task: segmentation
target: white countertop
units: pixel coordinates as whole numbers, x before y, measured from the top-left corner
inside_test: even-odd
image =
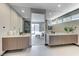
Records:
[[[30,37],[32,35],[30,34],[27,34],[23,35],[10,35],[2,36],[2,38],[14,37]]]
[[[56,34],[52,33],[48,33],[47,35],[55,35],[53,36],[58,35],[77,35],[79,34],[73,33],[54,33]]]

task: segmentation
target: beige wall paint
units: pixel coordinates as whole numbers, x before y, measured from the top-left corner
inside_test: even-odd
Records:
[[[2,37],[3,35],[7,35],[8,32],[14,30],[16,30],[18,34],[18,31],[22,31],[22,18],[13,10],[6,4],[4,4],[0,3],[0,55],[1,55],[3,51],[2,50]],[[5,26],[5,29],[2,27]]]
[[[53,31],[58,32],[65,32],[64,29],[65,26],[76,26],[77,27],[75,31],[73,32],[75,33],[79,33],[79,20],[74,20],[76,21],[67,22],[59,24],[53,26]]]
[[[5,32],[6,33],[9,29],[10,31],[10,8],[5,4],[0,4],[0,35],[1,35]],[[5,29],[3,29],[3,26],[5,26]]]

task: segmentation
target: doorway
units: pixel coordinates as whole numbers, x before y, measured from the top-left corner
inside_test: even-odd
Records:
[[[31,24],[31,35],[32,45],[44,45],[45,43],[45,15],[43,14],[36,13],[32,13]]]

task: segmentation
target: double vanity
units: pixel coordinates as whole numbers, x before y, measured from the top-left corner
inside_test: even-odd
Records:
[[[47,33],[47,38],[46,42],[49,46],[53,45],[57,45],[68,44],[74,44],[79,45],[79,41],[78,43],[79,39],[79,35],[74,33],[54,33],[56,34],[49,33],[48,35]]]
[[[31,34],[26,34],[24,35],[15,35],[3,36],[2,39],[2,52],[3,50],[2,54],[6,51],[11,50],[24,49],[30,47],[31,47]],[[65,44],[74,44],[79,45],[79,34],[71,33],[58,33],[52,34],[54,33],[48,33],[46,37],[47,37],[46,40],[46,44],[48,44],[48,46],[62,45]]]

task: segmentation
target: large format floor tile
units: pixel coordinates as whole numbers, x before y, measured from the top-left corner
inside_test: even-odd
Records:
[[[3,55],[6,56],[79,56],[79,46],[73,45],[67,45],[61,46],[49,47],[44,45],[44,39],[40,38],[32,37],[32,47],[27,49],[14,51],[9,51]]]
[[[10,51],[4,54],[4,56],[79,56],[79,47],[74,45],[69,45],[63,46],[49,47],[42,45],[37,46],[36,44],[36,46],[32,46],[32,47],[24,50],[14,51]]]

